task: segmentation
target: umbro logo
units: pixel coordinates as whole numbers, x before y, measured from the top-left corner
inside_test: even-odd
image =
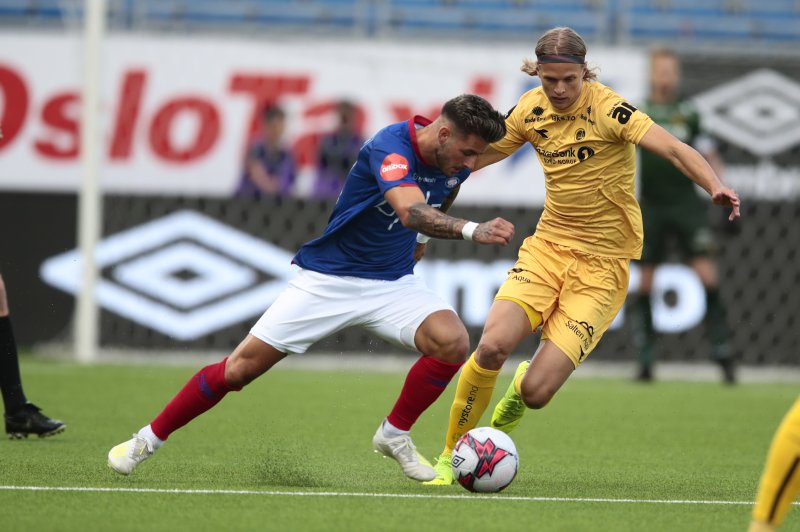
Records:
[[[285,283],[293,274],[290,252],[196,212],[185,209],[106,237],[96,247],[96,264],[102,275],[96,286],[97,303],[105,309],[178,340],[191,340],[261,314],[285,287]],[[77,249],[47,259],[39,270],[44,281],[68,293],[77,294],[80,289],[82,258]]]
[[[800,143],[800,96],[800,83],[773,70],[761,69],[750,73],[730,82],[717,86],[693,99],[703,116],[704,127],[717,136],[756,155],[767,156],[777,155]]]

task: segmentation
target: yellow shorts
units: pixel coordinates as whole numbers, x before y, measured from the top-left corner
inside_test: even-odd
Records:
[[[629,259],[604,257],[590,254],[538,238],[534,235],[526,239],[520,248],[518,259],[494,299],[508,300],[518,303],[527,313],[534,331],[542,324],[542,339],[549,339],[569,356],[576,368],[595,347],[612,322],[625,301],[629,278]]]

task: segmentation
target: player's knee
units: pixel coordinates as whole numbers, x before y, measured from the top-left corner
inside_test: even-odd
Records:
[[[427,354],[439,359],[452,363],[462,363],[466,360],[469,353],[469,336],[464,328],[460,331],[452,331],[438,335],[436,338],[432,338],[433,342],[433,348]]]
[[[447,350],[449,356],[448,361],[452,363],[464,363],[469,355],[469,337],[465,330],[463,334],[453,339]]]
[[[509,351],[502,343],[495,341],[491,338],[483,337],[480,341],[475,354],[476,360],[480,367],[491,369],[499,369],[503,364],[509,355]]]

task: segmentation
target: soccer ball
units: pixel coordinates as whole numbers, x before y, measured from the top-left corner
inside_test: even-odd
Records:
[[[515,445],[508,435],[496,429],[488,427],[480,427],[471,430],[462,436],[455,445],[451,460],[454,476],[463,487],[472,492],[499,492],[510,484],[516,476],[519,460]]]

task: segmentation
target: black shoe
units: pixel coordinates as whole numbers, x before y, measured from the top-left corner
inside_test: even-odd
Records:
[[[712,350],[712,360],[720,366],[723,376],[723,382],[726,384],[736,384],[736,367],[735,360],[727,344],[721,344],[713,347]]]
[[[12,415],[5,414],[5,429],[10,439],[21,439],[26,438],[30,434],[37,434],[40,438],[58,434],[64,431],[67,426],[62,421],[49,418],[41,413],[41,409],[32,403],[28,402]]]
[[[716,360],[722,370],[723,376],[723,383],[731,385],[736,384],[737,381],[736,376],[736,369],[734,360],[729,357],[727,358],[723,358]]]
[[[640,382],[652,382],[653,380],[652,368],[649,366],[641,366],[638,374],[636,380]]]

